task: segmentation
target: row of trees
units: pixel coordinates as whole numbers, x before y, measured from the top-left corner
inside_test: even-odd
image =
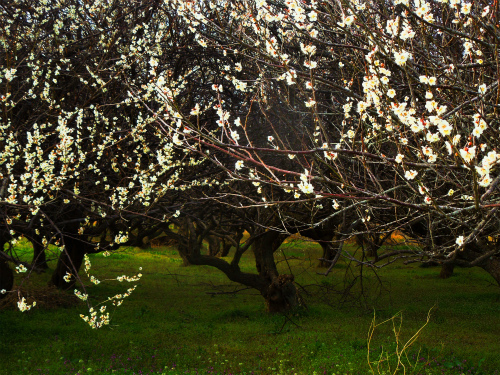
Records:
[[[489,2],[393,1],[204,1],[198,2],[145,0],[125,5],[119,1],[18,1],[2,5],[1,94],[1,238],[7,247],[0,254],[0,274],[7,275],[6,262],[19,263],[13,246],[21,234],[36,244],[35,267],[43,267],[45,251],[50,243],[58,246],[61,253],[52,281],[61,288],[74,284],[85,253],[112,250],[122,244],[137,244],[164,232],[178,240],[180,254],[187,263],[216,266],[232,280],[259,289],[271,311],[287,310],[298,302],[292,275],[279,275],[272,255],[287,235],[298,232],[322,243],[330,270],[341,256],[353,258],[341,244],[355,235],[371,247],[373,258],[362,263],[378,267],[404,255],[410,262],[439,260],[448,265],[481,266],[500,283],[498,165],[498,44],[498,4]],[[420,250],[402,250],[378,255],[376,250],[395,230],[420,243]],[[236,247],[230,262],[202,250],[202,241],[215,237]],[[253,247],[257,273],[242,272],[237,265],[243,254]],[[251,234],[247,242],[239,243],[244,230]]]

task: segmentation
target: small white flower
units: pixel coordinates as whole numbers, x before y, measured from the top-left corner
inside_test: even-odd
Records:
[[[238,160],[235,164],[236,171],[237,170],[241,170],[244,166],[244,162],[242,160]]]
[[[355,17],[353,15],[349,15],[351,16],[346,17],[343,22],[345,25],[349,26],[355,21]]]
[[[27,272],[27,268],[22,264],[20,264],[20,265],[16,267],[16,272],[19,273],[23,273]]]
[[[461,13],[462,13],[466,15],[470,13],[472,5],[471,3],[464,3],[462,4]]]
[[[414,170],[409,170],[405,172],[405,178],[409,180],[411,180],[415,178],[418,174],[418,172]]]
[[[483,187],[486,187],[490,185],[493,180],[492,179],[489,175],[490,174],[487,174],[479,181],[479,185]]]
[[[400,66],[404,66],[409,58],[411,58],[411,54],[406,51],[399,52],[395,51],[394,50],[394,55],[395,63]]]
[[[310,69],[315,69],[317,66],[317,62],[315,61],[305,61],[304,64],[304,66]]]
[[[456,243],[458,246],[462,246],[464,243],[464,236],[459,236],[458,238],[457,236]]]
[[[191,110],[190,114],[194,116],[196,116],[200,114],[200,107],[198,103],[197,103],[193,109]]]
[[[237,131],[235,131],[231,130],[230,135],[231,133],[231,138],[233,138],[233,140],[238,141],[240,138],[239,133],[238,135]]]
[[[483,84],[479,86],[478,91],[479,94],[484,95],[486,92],[486,86],[487,85]]]
[[[475,154],[476,146],[474,146],[469,148],[465,147],[464,149],[460,149],[460,153],[462,157],[466,162],[470,162],[475,156]]]
[[[311,108],[309,107],[313,107],[316,103],[316,101],[312,98],[310,99],[306,102],[305,103],[306,107]]]

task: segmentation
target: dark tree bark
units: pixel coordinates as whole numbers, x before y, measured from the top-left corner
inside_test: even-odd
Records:
[[[236,245],[236,247],[240,244],[245,232],[242,228],[238,228],[233,230],[233,234],[229,236],[231,238],[223,237],[221,243],[222,243],[222,247],[220,257],[227,257],[229,254],[231,248]]]
[[[254,241],[253,248],[257,271],[265,283],[265,287],[260,290],[260,291],[266,302],[267,311],[275,313],[280,312],[284,312],[298,306],[299,300],[296,287],[294,283],[294,275],[279,275],[274,258],[274,253],[288,236],[272,231],[267,231]]]
[[[33,257],[32,264],[37,270],[42,271],[47,270],[48,268],[46,256],[45,249],[39,238],[35,238],[31,240],[31,241],[33,248]]]
[[[455,266],[455,264],[453,263],[443,263],[441,267],[441,269],[439,277],[443,279],[445,279],[450,278],[453,274]]]
[[[0,290],[4,290],[8,292],[12,290],[14,283],[14,274],[12,270],[9,266],[6,260],[2,258],[0,253]],[[0,240],[0,252],[3,253],[4,245],[6,241],[2,237]],[[4,298],[7,295],[0,293],[0,300]]]
[[[225,241],[223,241],[221,255],[219,256],[223,257],[227,257],[232,246],[232,244]]]
[[[320,259],[318,266],[318,267],[322,268],[326,268],[330,266],[331,263],[327,261],[329,260],[333,260],[338,250],[338,248],[336,249],[332,243],[328,242],[320,242],[321,248],[322,246],[323,252],[322,259]]]
[[[74,286],[78,272],[82,264],[85,254],[92,252],[94,248],[93,245],[79,239],[70,237],[64,237],[65,250],[59,257],[58,262],[51,279],[51,284],[57,287],[57,288],[66,290]],[[71,274],[69,281],[63,280],[67,273]]]
[[[500,245],[489,243],[483,241],[476,244],[467,245],[465,249],[459,253],[455,262],[457,264],[461,266],[468,267],[478,266],[484,270],[493,277],[500,287],[500,256],[498,255],[500,252]]]
[[[208,252],[210,256],[217,256],[220,254],[221,250],[221,241],[219,237],[213,235],[209,235],[207,238],[208,246],[209,247]]]
[[[499,286],[500,286],[500,259],[497,255],[496,257],[492,257],[484,263],[481,267],[493,277]]]
[[[183,260],[183,265],[188,267],[191,263],[191,259],[197,257],[201,256],[201,242],[198,241],[198,234],[195,226],[193,222],[189,219],[184,219],[183,223],[178,227],[177,236],[177,247],[180,255]]]
[[[0,290],[4,290],[8,292],[12,290],[14,283],[14,274],[12,270],[9,266],[6,260],[0,258]],[[7,295],[5,294],[0,293],[0,300],[4,298]]]

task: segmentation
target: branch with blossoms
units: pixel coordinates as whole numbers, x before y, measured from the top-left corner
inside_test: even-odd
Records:
[[[7,23],[0,60],[1,127],[0,172],[0,235],[11,242],[23,235],[40,244],[42,254],[49,244],[73,244],[60,254],[54,283],[64,287],[66,274],[76,275],[86,253],[112,250],[121,244],[138,243],[174,223],[183,223],[188,241],[181,244],[185,256],[197,264],[209,263],[253,285],[271,302],[280,280],[271,256],[286,234],[300,232],[323,242],[326,253],[337,243],[363,236],[375,246],[390,233],[400,231],[404,240],[421,244],[414,256],[483,267],[499,281],[498,230],[499,133],[498,126],[498,5],[483,1],[472,3],[466,1],[342,0],[337,2],[248,0],[200,2],[146,0],[124,6],[106,3],[69,1],[63,5],[25,0],[0,9]],[[238,274],[236,266],[202,253],[201,242],[210,236],[228,239],[243,228],[249,229],[256,248],[258,277]],[[329,260],[353,257],[344,246]],[[89,12],[96,16],[92,23],[87,16]]]
[[[258,184],[254,193],[261,195],[262,206],[279,207],[284,213],[291,207],[287,192],[299,200],[301,196],[312,197],[308,212],[315,212],[314,206],[335,197],[347,206],[353,201],[363,201],[356,213],[366,220],[365,212],[370,212],[371,228],[363,228],[369,231],[388,222],[416,237],[430,238],[427,256],[454,256],[457,250],[470,260],[481,253],[481,244],[493,245],[498,237],[496,212],[492,211],[499,199],[496,189],[489,189],[498,172],[498,134],[496,117],[498,90],[496,49],[498,45],[497,13],[489,3],[422,1],[412,4],[404,0],[391,2],[368,2],[346,1],[333,4],[286,2],[240,2],[213,7],[211,12],[223,16],[209,18],[201,9],[186,5],[180,15],[188,22],[199,21],[205,27],[192,30],[207,54],[223,51],[237,62],[227,67],[224,86],[219,83],[213,96],[219,118],[216,126],[200,120],[203,112],[197,107],[182,119],[197,135],[183,138],[178,145],[204,155],[226,171],[231,178]],[[224,108],[225,98],[240,92],[247,113],[243,116]],[[474,234],[467,246],[456,249],[456,239],[468,232]],[[322,222],[328,214],[317,209],[318,214],[308,218],[307,226]],[[218,159],[221,153],[233,159],[234,167]],[[274,191],[281,187],[285,193],[281,201]],[[423,212],[427,213],[427,219],[414,222]],[[240,198],[245,200],[249,191],[241,191]],[[487,216],[488,224],[476,226]],[[232,18],[225,17],[228,6]],[[237,32],[229,32],[237,24]],[[264,186],[272,187],[273,195]]]

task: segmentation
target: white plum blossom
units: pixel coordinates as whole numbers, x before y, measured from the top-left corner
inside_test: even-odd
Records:
[[[17,303],[18,307],[18,308],[21,312],[25,312],[31,310],[31,308],[36,306],[36,301],[34,301],[31,305],[27,304],[25,297],[21,297],[23,298]]]
[[[413,180],[418,174],[418,172],[414,170],[407,170],[405,173],[405,178],[408,180]]]
[[[398,51],[394,51],[393,53],[394,55],[394,60],[397,65],[402,66],[406,65],[406,62],[413,56],[408,52],[403,50],[399,52]]]
[[[316,101],[312,98],[309,99],[309,100],[305,102],[306,107],[311,108],[309,107],[313,107],[316,103]]]
[[[473,147],[466,147],[462,149],[460,149],[460,154],[465,161],[466,162],[468,163],[472,161],[472,159],[474,159],[476,151],[476,146],[471,146]]]
[[[241,170],[244,166],[244,162],[242,160],[238,160],[235,164],[235,169],[237,170]]]

